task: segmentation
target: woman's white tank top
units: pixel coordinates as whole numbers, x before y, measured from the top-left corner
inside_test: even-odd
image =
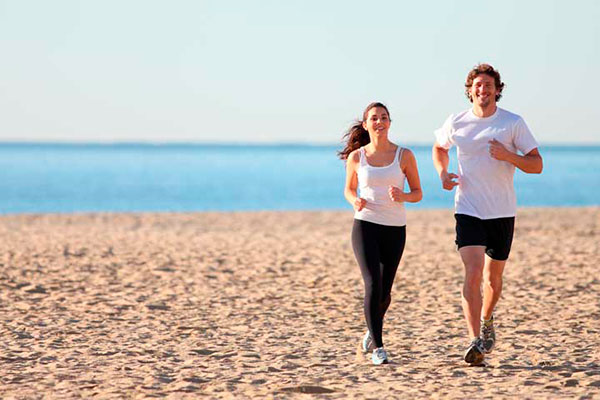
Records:
[[[359,148],[360,160],[357,174],[358,178],[358,186],[359,196],[367,201],[366,207],[361,210],[355,212],[354,218],[383,225],[392,226],[402,226],[406,225],[406,215],[404,203],[392,201],[388,194],[389,186],[395,186],[404,191],[405,176],[400,167],[400,163],[403,151],[402,147],[398,146],[394,159],[391,164],[383,167],[375,167],[368,164],[364,147]]]

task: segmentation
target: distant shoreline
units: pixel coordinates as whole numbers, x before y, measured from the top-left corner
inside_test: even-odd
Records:
[[[262,148],[341,148],[343,143],[313,143],[291,142],[207,142],[185,141],[154,142],[152,141],[106,141],[108,142],[94,141],[87,142],[79,141],[0,141],[0,148],[5,147],[51,147],[80,148],[84,147],[93,148],[179,148],[183,147],[202,148],[239,148],[243,147]],[[583,149],[600,149],[600,142],[594,143],[545,143],[541,142],[540,147],[549,147],[555,149],[565,148],[570,150]],[[401,143],[409,147],[421,148],[430,147],[432,143],[424,142],[418,143]]]
[[[288,210],[284,209],[244,210],[209,210],[187,211],[83,211],[61,212],[34,212],[12,213],[0,213],[0,220],[7,219],[25,217],[37,218],[38,217],[54,217],[58,218],[69,217],[116,217],[137,216],[141,217],[146,216],[205,216],[209,215],[213,216],[224,215],[260,215],[275,214],[283,216],[287,215],[310,214],[347,214],[351,216],[353,212],[349,205],[348,208],[332,209],[292,209]],[[517,218],[521,212],[543,211],[574,210],[600,210],[600,204],[594,205],[573,206],[569,205],[561,206],[519,206],[517,210]],[[451,206],[443,208],[438,207],[426,208],[416,208],[407,210],[408,215],[415,214],[445,212],[454,213],[454,207]]]

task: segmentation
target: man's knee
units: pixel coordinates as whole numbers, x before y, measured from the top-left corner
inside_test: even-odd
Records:
[[[480,287],[482,279],[482,268],[478,266],[469,266],[465,265],[465,285],[471,287]]]
[[[484,285],[494,291],[498,291],[501,290],[502,286],[502,276],[491,276],[489,275],[484,277]]]

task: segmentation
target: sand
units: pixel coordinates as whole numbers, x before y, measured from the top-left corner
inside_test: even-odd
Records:
[[[384,327],[384,340],[392,362],[377,368],[355,350],[365,330],[362,308],[363,284],[350,247],[351,212],[288,212],[145,214],[20,215],[0,217],[0,398],[139,398],[158,397],[181,398],[469,398],[600,398],[600,208],[519,209],[513,249],[506,269],[504,291],[496,312],[498,345],[483,367],[468,367],[461,359],[468,340],[460,304],[463,269],[454,246],[453,216],[450,210],[408,211],[407,247],[398,271],[392,302]]]

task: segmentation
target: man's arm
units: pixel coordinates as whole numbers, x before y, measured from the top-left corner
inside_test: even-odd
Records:
[[[448,150],[439,146],[437,143],[433,145],[432,152],[432,157],[434,166],[442,182],[443,188],[447,190],[451,190],[458,185],[458,182],[453,180],[458,178],[458,175],[452,173],[448,173],[447,169],[449,164],[449,159]]]
[[[523,156],[513,153],[508,150],[499,142],[495,139],[490,141],[489,153],[491,157],[498,160],[509,162],[524,172],[538,174],[542,172],[543,168],[543,160],[537,148],[535,148]]]

